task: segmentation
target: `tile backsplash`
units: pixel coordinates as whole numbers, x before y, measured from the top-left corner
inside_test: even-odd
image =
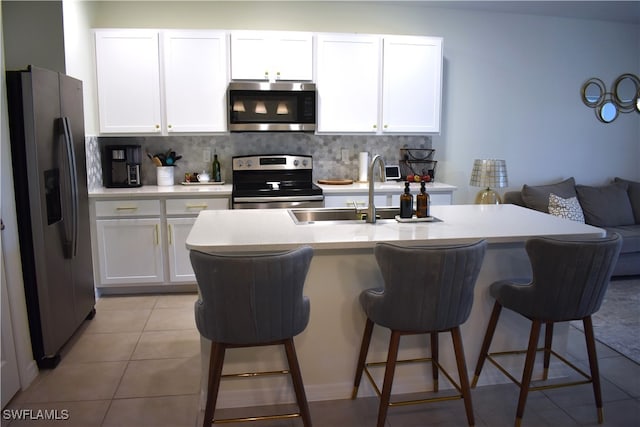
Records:
[[[203,155],[205,150],[211,150],[212,159],[214,153],[218,155],[222,171],[222,180],[231,183],[231,162],[233,156],[260,154],[301,154],[314,156],[313,180],[330,178],[358,180],[358,152],[367,151],[370,155],[381,154],[387,164],[398,164],[399,148],[431,148],[431,136],[319,135],[303,133],[232,133],[224,135],[204,136],[97,137],[93,136],[86,138],[88,179],[90,189],[102,186],[101,147],[108,144],[134,144],[141,145],[143,154],[142,167],[142,180],[144,185],[156,185],[155,167],[145,153],[153,154],[172,150],[183,157],[177,162],[175,178],[176,183],[181,182],[185,172],[211,171],[211,162],[204,162]],[[348,150],[349,158],[348,162],[342,162],[342,153],[344,149]]]

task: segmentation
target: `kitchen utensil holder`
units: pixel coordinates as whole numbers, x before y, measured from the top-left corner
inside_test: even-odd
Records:
[[[174,186],[174,167],[170,166],[156,166],[157,176],[157,186]]]

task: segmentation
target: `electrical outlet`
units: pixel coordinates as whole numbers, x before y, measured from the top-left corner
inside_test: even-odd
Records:
[[[210,162],[211,160],[211,150],[209,149],[204,149],[203,152],[203,161],[206,162]]]
[[[348,163],[349,161],[349,149],[342,149],[341,152],[341,159],[343,163]]]

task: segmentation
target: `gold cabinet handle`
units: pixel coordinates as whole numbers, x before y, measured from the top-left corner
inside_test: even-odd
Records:
[[[168,241],[169,245],[172,245],[172,225],[170,224],[168,224]]]
[[[136,206],[118,206],[117,208],[116,206],[116,211],[134,211],[138,209],[138,207]]]
[[[155,239],[154,244],[157,245],[159,244],[159,225],[157,224],[156,223],[154,227],[155,231]]]
[[[160,125],[158,124],[156,124],[155,127],[156,130],[160,130]]]
[[[373,129],[377,129],[377,125],[374,124],[373,127]]]
[[[205,209],[209,206],[206,204],[187,204],[186,207],[188,209]]]
[[[386,123],[384,126],[385,129],[389,127],[388,126]]]

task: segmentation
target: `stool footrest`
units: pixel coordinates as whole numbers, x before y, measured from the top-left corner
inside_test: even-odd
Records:
[[[279,419],[286,419],[302,417],[300,413],[292,413],[290,414],[283,414],[271,415],[248,417],[235,418],[215,419],[212,422],[212,424],[218,424],[237,423],[257,421],[261,421]]]
[[[530,386],[529,390],[533,391],[557,388],[565,387],[584,384],[588,384],[593,382],[592,377],[579,368],[562,356],[551,349],[549,353],[579,374],[585,378],[585,380],[550,384],[534,386]],[[496,360],[494,356],[498,357],[519,354],[526,354],[527,350],[514,350],[510,351],[505,351],[488,353],[486,358],[506,376],[519,387],[522,386],[521,381],[517,379],[512,375]],[[545,348],[537,348],[535,352],[544,352]],[[534,381],[539,381],[546,380],[546,373],[542,380],[531,380]]]
[[[436,361],[431,358],[414,358],[412,359],[398,359],[395,364],[426,363],[433,363],[437,367],[439,371],[443,373],[448,380],[460,394],[447,396],[443,396],[421,399],[415,399],[391,402],[389,402],[389,407],[398,406],[404,406],[424,403],[463,399],[461,387],[444,368]],[[368,368],[373,367],[385,366],[387,362],[370,362],[364,364],[364,371],[379,398],[381,396],[381,392]],[[437,392],[437,387],[433,390],[426,390],[426,392],[432,391]]]

